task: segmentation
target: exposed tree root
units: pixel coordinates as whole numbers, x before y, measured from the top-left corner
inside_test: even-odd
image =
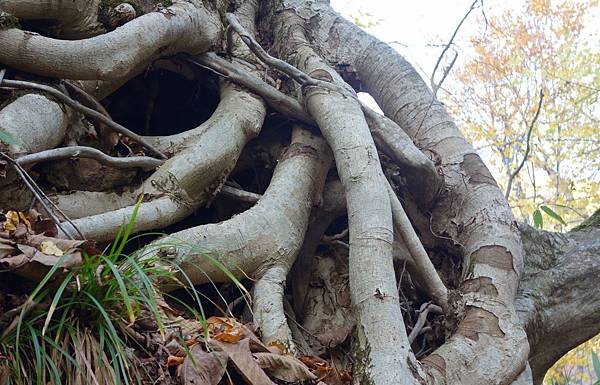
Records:
[[[53,148],[61,143],[64,137],[69,120],[67,115],[60,104],[42,95],[34,94],[26,94],[18,98],[0,110],[0,127],[6,132],[18,139],[18,144],[9,146],[10,152],[15,153],[32,153]],[[22,129],[27,126],[27,135],[22,135]]]
[[[0,61],[12,67],[20,68],[40,75],[70,79],[107,80],[126,76],[141,66],[147,65],[154,59],[182,52],[193,54],[202,52],[217,42],[220,36],[221,25],[217,15],[203,6],[201,0],[193,0],[189,2],[177,2],[164,11],[152,12],[139,17],[112,32],[80,40],[58,40],[13,28],[0,31]],[[201,31],[192,35],[189,31]]]
[[[151,243],[141,260],[159,262],[179,280],[198,285],[248,279],[253,285],[252,317],[264,341],[293,353],[328,350],[330,343],[343,345],[353,326],[354,382],[374,385],[421,384],[453,385],[540,384],[546,370],[561,354],[598,331],[600,299],[589,293],[598,275],[598,230],[594,228],[561,236],[517,228],[509,208],[492,176],[415,70],[393,50],[334,13],[326,2],[283,1],[176,1],[162,8],[162,2],[144,1],[144,8],[92,0],[58,1],[0,0],[0,9],[19,17],[25,27],[54,36],[48,37],[7,25],[0,27],[0,60],[18,80],[0,80],[3,91],[0,130],[19,140],[4,146],[0,165],[1,201],[23,210],[35,204],[32,194],[46,206],[54,202],[86,237],[100,242],[113,240],[121,225],[137,213],[133,233],[177,226],[173,233]],[[191,99],[204,104],[193,123],[171,126],[151,137],[148,115],[138,127],[118,120],[139,121],[135,109],[171,114],[170,107],[155,105],[155,97],[145,96],[144,72],[161,67],[150,76],[163,76],[165,69],[182,74],[181,82],[200,82],[193,90],[220,90],[220,103],[207,121],[217,99]],[[103,183],[66,184],[52,179],[59,167],[69,167],[76,156],[80,165],[92,161],[87,177],[101,179]],[[385,117],[360,104],[354,91],[368,91],[383,110]],[[342,288],[311,287],[314,276],[323,283],[340,278]],[[7,218],[0,231],[14,237],[19,222]],[[62,77],[47,82],[68,90],[70,95],[40,83],[40,76]],[[73,227],[62,222],[62,237],[76,237]],[[328,290],[343,290],[342,296],[325,303]],[[335,332],[322,331],[317,325],[340,325]],[[20,165],[28,168],[31,177],[19,179]],[[113,130],[133,140],[124,139],[115,146]],[[101,101],[133,78],[120,94]],[[77,113],[83,113],[96,128],[88,128]],[[526,263],[524,271],[521,238],[526,241]],[[575,306],[582,315],[577,323],[572,322]],[[559,334],[569,337],[562,343],[551,336]],[[293,312],[285,297],[291,291]],[[322,336],[310,336],[318,328]],[[43,191],[32,185],[35,178]]]
[[[333,152],[339,176],[344,188],[347,201],[350,236],[350,287],[353,305],[356,310],[357,324],[357,365],[360,375],[356,381],[380,384],[414,383],[403,374],[407,369],[408,341],[403,325],[397,294],[396,284],[392,266],[392,246],[393,232],[390,203],[385,186],[386,181],[380,166],[376,148],[358,102],[341,94],[309,85],[304,94],[307,109],[315,119]],[[310,49],[298,23],[293,14],[282,12],[275,22],[277,35],[287,43],[278,42],[279,51],[292,62],[297,63],[303,71],[321,80],[336,81],[344,84],[340,77]]]
[[[42,162],[47,162],[64,159],[78,158],[78,157],[94,159],[106,165],[118,168],[140,168],[147,171],[155,169],[164,162],[154,158],[142,156],[137,156],[122,158],[111,157],[96,149],[90,147],[80,146],[72,146],[47,150],[23,156],[17,159],[17,162],[23,166],[30,166]]]
[[[293,134],[292,144],[280,160],[268,189],[256,205],[249,210],[222,223],[205,225],[181,231],[155,242],[154,246],[171,258],[193,284],[197,284],[211,281],[222,282],[230,279],[220,265],[239,277],[259,278],[255,291],[255,303],[254,308],[255,320],[265,340],[269,343],[277,342],[292,348],[291,336],[283,310],[283,284],[301,246],[308,223],[308,218],[316,197],[320,196],[331,159],[324,141],[297,127]]]

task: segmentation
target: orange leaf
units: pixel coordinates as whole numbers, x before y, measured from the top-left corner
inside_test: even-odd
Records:
[[[185,357],[181,357],[175,356],[170,355],[167,360],[167,365],[168,367],[181,365],[184,361],[185,359]]]

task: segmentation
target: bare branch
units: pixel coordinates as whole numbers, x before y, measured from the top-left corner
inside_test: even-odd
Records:
[[[508,199],[511,191],[513,182],[515,178],[521,170],[528,158],[531,149],[530,145],[531,135],[536,122],[540,114],[543,102],[544,94],[543,90],[540,90],[539,99],[536,112],[529,126],[526,139],[526,147],[524,155],[522,160],[517,168],[511,174],[508,179],[507,186],[505,193],[505,198]]]
[[[67,147],[52,149],[22,156],[15,161],[22,166],[30,166],[37,163],[58,160],[76,158],[88,158],[96,160],[103,164],[117,168],[140,168],[146,171],[152,170],[164,163],[164,161],[149,157],[143,156],[136,156],[120,158],[110,156],[94,148],[82,146]]]
[[[395,231],[401,236],[415,263],[419,274],[419,281],[424,287],[426,291],[435,302],[441,306],[444,310],[448,310],[448,291],[438,274],[429,257],[418,237],[411,223],[393,189],[386,178],[386,185],[390,200]]]
[[[316,124],[313,118],[308,114],[297,100],[288,96],[246,71],[239,65],[230,62],[220,57],[213,53],[205,53],[194,58],[188,57],[188,61],[203,68],[207,68],[213,71],[219,75],[235,83],[243,86],[262,97],[269,106],[283,114],[304,123],[315,126]]]
[[[63,217],[74,229],[83,240],[85,238],[76,225],[51,201],[39,187],[27,172],[19,163],[3,152],[0,152],[0,155],[14,165],[16,172],[44,209],[49,217],[53,220],[59,229],[70,239],[75,239],[71,234],[66,232],[62,225],[61,221],[55,214],[51,206],[59,212]]]
[[[303,85],[317,85],[316,80],[297,68],[282,60],[269,55],[260,45],[244,28],[239,22],[236,16],[231,13],[227,13],[226,17],[231,26],[240,36],[244,42],[256,55],[263,62],[289,76]]]
[[[0,85],[10,87],[25,89],[33,89],[45,92],[60,100],[62,102],[87,116],[94,118],[98,120],[120,133],[136,141],[141,144],[153,153],[162,159],[167,159],[167,157],[149,143],[142,137],[110,119],[101,113],[85,106],[56,89],[46,85],[26,81],[12,80],[8,80],[4,79]]]
[[[455,29],[449,41],[445,46],[437,60],[431,75],[431,84],[433,92],[434,98],[437,93],[437,91],[441,86],[444,80],[447,76],[449,72],[457,58],[458,54],[456,54],[450,66],[446,69],[442,78],[438,84],[435,84],[434,78],[440,64],[442,60],[446,53],[453,43],[461,27],[469,15],[475,8],[476,4],[481,0],[474,0],[466,14],[463,17]]]
[[[419,311],[419,315],[417,321],[408,337],[410,343],[412,344],[416,338],[420,334],[424,331],[424,328],[429,312],[435,312],[433,313],[443,314],[443,310],[439,307],[430,303],[424,303],[421,307]]]
[[[227,197],[235,199],[240,201],[255,204],[263,195],[242,190],[225,184],[221,189],[220,193]]]

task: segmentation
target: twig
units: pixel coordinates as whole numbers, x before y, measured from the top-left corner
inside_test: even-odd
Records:
[[[341,239],[347,236],[349,232],[349,230],[347,227],[346,229],[339,233],[334,235],[329,236],[325,235],[322,237],[322,241],[325,243],[333,243],[333,242]]]
[[[433,92],[435,98],[436,97],[438,91],[441,87],[445,79],[446,79],[457,60],[458,56],[458,52],[455,51],[455,54],[450,64],[446,67],[445,68],[442,77],[437,85],[433,88]]]
[[[543,102],[544,94],[543,89],[540,89],[539,99],[536,112],[529,126],[527,135],[526,140],[526,147],[524,155],[522,160],[518,167],[515,170],[509,177],[505,194],[505,198],[508,199],[512,186],[514,179],[518,174],[521,170],[528,158],[531,149],[530,144],[531,135],[535,124],[540,114]]]
[[[451,64],[446,70],[442,78],[438,84],[435,84],[434,78],[441,61],[450,47],[453,43],[457,35],[459,30],[469,15],[475,8],[475,5],[481,0],[474,0],[470,7],[468,11],[463,17],[455,29],[450,39],[442,51],[442,52],[438,58],[436,63],[432,72],[431,78],[432,88],[434,96],[437,95],[437,91],[441,86],[444,80],[447,76],[455,62],[458,55],[457,53]]]
[[[76,99],[80,101],[83,104],[95,110],[104,115],[108,118],[112,120],[111,116],[101,103],[95,98],[83,89],[78,86],[71,81],[62,81],[62,83],[65,87],[69,93],[73,93],[76,94]]]
[[[227,13],[226,17],[229,22],[231,27],[239,34],[242,40],[257,57],[264,63],[278,70],[291,78],[297,82],[303,87],[313,86],[317,86],[340,93],[345,96],[358,100],[357,96],[345,88],[330,81],[324,81],[310,76],[294,66],[282,60],[269,55],[260,45],[244,28],[234,14]]]
[[[314,119],[308,114],[297,100],[279,91],[258,77],[249,74],[238,65],[230,62],[216,55],[215,53],[210,52],[198,56],[194,58],[189,56],[185,57],[187,61],[202,68],[207,69],[226,79],[243,86],[262,97],[269,106],[281,113],[294,119],[312,126],[316,126]]]
[[[282,60],[269,55],[260,45],[244,28],[234,14],[230,13],[226,13],[226,17],[231,26],[239,35],[242,40],[259,59],[268,65],[279,70],[280,71],[289,76],[303,85],[310,85],[314,86],[318,85],[317,80],[311,77],[297,68]]]
[[[74,238],[63,228],[60,220],[49,207],[48,203],[58,211],[63,217],[74,229],[82,239],[86,239],[77,227],[67,215],[62,212],[58,206],[48,198],[22,166],[12,158],[3,152],[0,152],[0,155],[13,164],[17,173],[34,196],[40,203],[50,218],[54,221],[57,226],[69,239],[73,240]]]
[[[220,193],[228,197],[241,201],[249,203],[256,203],[262,196],[262,195],[250,192],[230,186],[226,184],[220,189]]]
[[[25,166],[32,165],[38,163],[64,159],[79,158],[88,158],[96,160],[101,163],[107,165],[117,168],[141,168],[146,171],[153,170],[165,162],[155,158],[143,156],[138,156],[119,158],[110,156],[92,147],[80,146],[69,146],[71,147],[56,148],[22,156],[15,161],[20,165]]]
[[[404,241],[406,246],[410,253],[421,276],[421,282],[432,299],[444,309],[448,309],[448,291],[428,256],[411,223],[393,189],[386,178],[385,183],[390,199],[394,227]]]
[[[412,344],[416,338],[424,329],[425,324],[427,320],[427,317],[430,311],[440,314],[443,314],[443,309],[431,303],[424,303],[421,307],[419,311],[419,316],[415,324],[408,337],[409,343]]]
[[[85,106],[56,89],[52,87],[45,85],[32,82],[15,80],[8,80],[4,79],[0,85],[8,87],[27,89],[33,89],[46,92],[56,98],[70,107],[75,109],[87,116],[96,119],[101,122],[110,127],[114,130],[140,143],[154,154],[162,159],[166,159],[168,158],[141,136],[133,132],[121,125],[108,118],[100,112]]]

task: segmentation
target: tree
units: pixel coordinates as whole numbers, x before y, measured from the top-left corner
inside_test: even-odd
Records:
[[[598,1],[556,2],[532,0],[527,2],[523,12],[508,11],[489,17],[485,29],[471,38],[476,54],[458,72],[458,81],[450,101],[454,113],[469,138],[489,154],[489,158],[499,170],[500,182],[511,205],[521,218],[530,218],[539,205],[550,204],[554,210],[560,211],[568,223],[575,225],[583,219],[580,213],[593,209],[598,192],[598,179],[594,172],[598,167],[598,123],[597,114],[600,79],[595,68],[600,59],[600,54],[590,45],[587,28],[589,17],[598,6]],[[561,228],[560,222],[554,222],[556,230]],[[540,91],[545,95],[541,100]]]
[[[594,284],[599,271],[597,223],[567,234],[548,233],[517,226],[505,197],[483,162],[413,68],[397,52],[337,15],[326,2],[290,1],[133,1],[121,4],[111,1],[38,2],[1,0],[0,62],[8,67],[2,81],[4,104],[0,114],[0,127],[9,139],[2,154],[6,171],[2,193],[2,207],[25,211],[35,197],[40,210],[59,222],[59,237],[74,239],[69,247],[83,247],[78,237],[103,243],[116,237],[124,219],[135,233],[165,228],[169,235],[154,241],[140,259],[154,261],[166,271],[173,265],[182,269],[171,274],[198,284],[248,278],[253,285],[252,315],[263,342],[296,353],[301,349],[284,292],[287,279],[296,317],[307,326],[318,314],[324,323],[322,295],[312,295],[311,270],[325,275],[321,257],[327,254],[347,258],[351,314],[355,321],[352,342],[354,383],[367,384],[512,384],[540,383],[546,370],[567,350],[598,332],[600,298]],[[36,244],[17,227],[29,217],[15,211],[5,215],[2,265],[28,279],[39,279],[39,263],[64,254],[57,238]],[[354,94],[363,90],[374,96],[385,117],[361,105]],[[341,328],[323,342],[326,349],[347,339]],[[130,314],[131,328],[138,322],[127,298],[123,298],[123,312]],[[341,277],[332,291],[342,293],[345,280]],[[344,312],[339,302],[332,308]]]

